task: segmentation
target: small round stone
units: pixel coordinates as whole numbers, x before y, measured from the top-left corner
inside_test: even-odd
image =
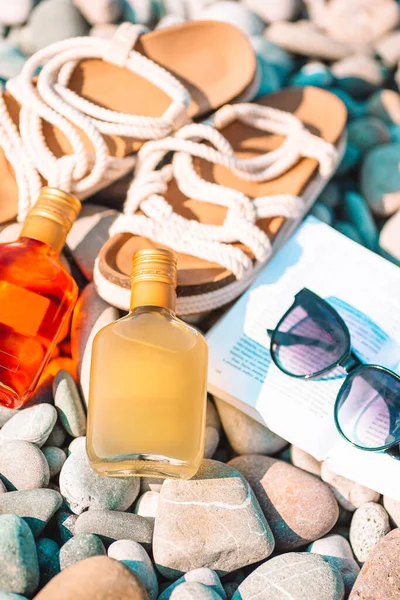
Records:
[[[0,514],[15,514],[24,519],[30,528],[35,538],[39,536],[57,510],[61,507],[62,499],[61,495],[56,491],[48,489],[33,489],[11,492],[0,495]]]
[[[265,26],[261,18],[243,4],[230,0],[219,0],[200,10],[197,18],[204,20],[211,20],[228,22],[242,30],[247,36],[254,36],[262,34]]]
[[[6,441],[15,440],[21,440],[32,443],[40,447],[46,442],[57,420],[57,413],[54,407],[49,404],[39,404],[20,411],[16,414],[4,425],[0,431],[0,445]]]
[[[47,460],[39,448],[35,445],[25,441],[17,440],[6,442],[0,445],[0,477],[4,482],[8,490],[26,490],[47,487],[50,480],[50,472]]]
[[[362,165],[360,184],[362,194],[367,201],[372,211],[376,214],[382,216],[388,216],[400,209],[400,171],[398,167],[400,158],[400,143],[391,143],[376,147],[367,153]]]
[[[121,540],[132,540],[141,544],[147,549],[151,549],[153,534],[153,524],[147,519],[134,514],[116,511],[104,510],[89,510],[81,514],[77,519],[75,527],[75,534],[83,533],[94,533],[102,538],[102,540],[107,542]]]
[[[106,555],[106,551],[102,541],[99,537],[93,534],[81,533],[67,541],[61,548],[59,556],[61,570],[69,567],[79,561],[95,556]]]
[[[34,0],[14,0],[11,2],[0,2],[0,23],[5,25],[10,26],[20,25],[26,22],[32,9],[34,5]]]
[[[113,23],[121,16],[123,5],[123,0],[96,0],[96,2],[87,2],[87,0],[73,0],[74,4],[90,24],[105,23]]]
[[[389,125],[400,123],[400,94],[391,89],[384,89],[374,93],[369,99],[366,105],[366,110],[367,114],[377,117]]]
[[[135,504],[134,513],[139,515],[150,519],[154,521],[156,514],[160,495],[159,492],[147,491],[138,498]]]
[[[72,440],[68,447],[68,454],[72,453],[81,448],[81,449],[85,449],[86,447],[86,436],[81,436],[83,437],[79,437]]]
[[[368,558],[369,554],[379,541],[390,531],[389,517],[384,507],[376,503],[368,502],[356,510],[353,516],[350,527],[350,541],[354,553],[357,559],[360,563],[364,563]]]
[[[172,594],[176,587],[184,583],[197,583],[207,587],[215,592],[217,596],[225,600],[226,595],[224,589],[218,576],[213,570],[206,568],[200,568],[189,571],[183,576],[167,587],[160,595],[158,600],[170,600]]]
[[[329,469],[325,461],[323,461],[321,469],[321,474],[322,480],[326,482],[331,488],[334,493],[336,498],[339,503],[345,510],[353,512],[358,508],[369,502],[377,503],[380,498],[380,494],[370,489],[333,472]]]
[[[35,542],[31,531],[25,521],[16,515],[10,514],[0,516],[0,580],[2,590],[31,596],[39,585],[39,568]]]
[[[171,600],[220,600],[221,597],[212,589],[200,583],[194,582],[183,583],[175,588],[170,596]]]
[[[294,466],[304,470],[315,475],[320,476],[321,474],[321,462],[316,460],[314,457],[295,446],[293,444],[290,449],[290,455],[291,461]]]
[[[49,436],[45,445],[50,446],[55,446],[60,448],[63,446],[67,436],[66,432],[58,420],[55,424],[53,429]]]
[[[54,576],[60,572],[59,557],[59,551],[60,549],[57,543],[53,540],[49,538],[42,538],[37,541],[36,546],[40,572],[40,586],[47,584]]]
[[[147,600],[148,596],[143,585],[130,569],[121,563],[105,556],[96,556],[81,561],[62,571],[47,584],[36,596],[34,600],[113,600]]]
[[[7,423],[14,415],[18,414],[19,411],[16,409],[12,409],[2,406],[0,406],[0,427],[3,427],[5,423]]]
[[[327,562],[331,564],[339,570],[343,578],[346,596],[349,594],[360,571],[360,568],[355,559],[350,545],[347,539],[342,536],[334,534],[330,534],[314,542],[309,546],[308,551],[323,556]]]
[[[158,596],[158,580],[152,563],[145,549],[138,543],[131,540],[119,540],[110,545],[108,549],[108,556],[122,562],[133,571],[144,585],[149,595],[150,600],[155,600]]]
[[[43,447],[42,451],[49,465],[50,473],[50,478],[54,477],[60,472],[63,465],[67,458],[65,453],[63,449],[54,446]]]
[[[65,543],[73,537],[76,533],[76,523],[78,516],[72,513],[66,508],[61,508],[56,514],[56,521],[62,543]]]
[[[220,437],[218,430],[213,427],[207,425],[205,432],[204,458],[212,458],[216,451],[219,443]]]
[[[389,515],[389,516],[395,527],[400,527],[400,501],[391,498],[387,496],[383,496],[383,505]]]
[[[54,403],[57,410],[60,421],[66,432],[74,438],[86,435],[86,416],[80,396],[75,382],[72,376],[66,371],[60,371],[54,379],[53,386]]]
[[[267,23],[278,21],[290,21],[296,18],[302,9],[302,0],[282,0],[270,2],[266,2],[265,0],[244,0],[245,5],[253,12],[258,15]]]
[[[359,148],[360,151],[364,154],[370,149],[383,144],[389,143],[391,141],[389,127],[382,121],[376,117],[368,116],[361,119],[354,120],[349,124],[347,129],[349,142]]]
[[[95,473],[91,468],[85,449],[82,443],[76,450],[69,455],[61,470],[60,477],[60,488],[67,504],[75,514],[79,514],[88,509],[127,510],[133,503],[139,493],[140,485],[138,478],[122,478],[103,477]]]
[[[364,54],[356,54],[347,57],[333,64],[331,70],[337,81],[337,85],[348,92],[354,97],[358,98],[362,98],[369,95],[383,84],[383,70],[379,62],[372,57]]]

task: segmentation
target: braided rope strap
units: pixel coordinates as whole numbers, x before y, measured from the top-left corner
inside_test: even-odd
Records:
[[[124,214],[120,215],[110,228],[110,235],[128,232],[168,246],[178,252],[188,254],[221,265],[232,272],[238,281],[251,279],[254,270],[268,259],[272,251],[270,239],[257,225],[258,220],[271,217],[283,217],[288,220],[297,219],[305,212],[302,198],[289,195],[265,196],[252,200],[239,191],[203,180],[196,172],[194,158],[198,157],[229,169],[237,176],[248,181],[269,181],[288,171],[303,157],[318,159],[321,176],[327,177],[332,173],[337,161],[337,152],[334,146],[309,132],[298,118],[293,115],[268,107],[245,103],[221,108],[212,119],[213,126],[205,124],[188,124],[175,134],[162,140],[147,142],[139,152],[135,177],[129,189],[124,209]],[[232,147],[219,130],[237,119],[264,131],[286,136],[284,142],[277,149],[256,157],[245,159],[237,158]],[[201,202],[211,203],[227,208],[223,225],[211,225],[185,218],[175,212],[165,198],[169,183],[174,178],[183,195]],[[158,170],[154,170],[170,151],[174,152],[171,163]],[[255,258],[255,262],[242,250],[233,244],[238,242],[244,244]]]
[[[55,43],[39,51],[29,58],[18,77],[7,82],[7,89],[21,105],[19,129],[13,124],[3,97],[0,97],[0,143],[8,160],[15,170],[19,191],[19,203],[18,220],[23,221],[38,195],[41,175],[51,185],[85,198],[128,171],[134,164],[133,156],[120,159],[110,156],[104,135],[118,135],[143,140],[157,140],[171,134],[187,121],[187,108],[190,102],[189,94],[179,81],[166,70],[132,49],[138,37],[147,30],[141,26],[123,23],[110,40],[93,37],[74,38]],[[80,96],[67,87],[75,68],[80,60],[99,59],[121,66],[142,77],[162,89],[171,99],[171,104],[160,117],[147,117],[118,112],[101,107]],[[47,145],[43,130],[43,121],[50,123],[66,137],[72,148],[72,154],[57,158]],[[92,152],[88,152],[83,142],[82,132],[93,148]],[[40,68],[35,86],[32,79]]]

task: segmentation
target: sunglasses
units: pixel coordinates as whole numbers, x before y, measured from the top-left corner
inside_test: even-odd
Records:
[[[334,407],[334,416],[336,427],[344,439],[359,449],[378,452],[388,450],[396,459],[400,440],[400,376],[383,366],[363,364],[352,349],[349,330],[341,317],[331,305],[312,291],[304,288],[296,296],[293,304],[280,320],[274,330],[267,330],[271,340],[270,350],[272,359],[277,367],[286,374],[293,377],[307,379],[315,378],[326,374],[338,367],[342,368],[347,375],[338,393]]]

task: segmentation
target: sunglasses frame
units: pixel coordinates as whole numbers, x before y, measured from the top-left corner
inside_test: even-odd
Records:
[[[307,380],[316,378],[333,370],[338,367],[341,367],[347,375],[337,394],[334,406],[334,419],[336,428],[342,437],[350,444],[354,447],[365,451],[374,452],[380,452],[387,451],[392,449],[400,444],[400,437],[395,441],[380,447],[370,448],[356,444],[350,439],[345,434],[340,426],[338,414],[340,406],[340,402],[350,380],[362,371],[374,369],[383,372],[391,376],[400,383],[400,376],[391,370],[380,365],[372,364],[363,364],[352,348],[350,332],[345,322],[337,311],[325,300],[307,288],[303,288],[294,296],[294,301],[289,309],[283,315],[273,330],[266,330],[270,336],[270,352],[272,360],[279,370],[289,376],[294,378]],[[273,346],[278,344],[274,341],[275,335],[279,333],[280,325],[295,308],[300,305],[300,299],[302,305],[307,304],[323,304],[324,308],[328,309],[335,319],[341,326],[346,337],[346,348],[342,356],[333,364],[312,374],[301,375],[293,374],[280,365]],[[399,458],[397,449],[390,455],[395,458]]]

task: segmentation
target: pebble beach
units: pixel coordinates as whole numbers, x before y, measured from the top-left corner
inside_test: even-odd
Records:
[[[333,472],[326,466],[231,405],[209,394],[207,402],[205,457],[197,474],[189,480],[101,476],[91,469],[85,447],[91,347],[95,333],[124,314],[100,298],[93,282],[95,260],[122,205],[130,175],[84,201],[81,213],[68,236],[62,260],[80,288],[70,327],[58,344],[36,390],[22,411],[0,406],[0,600],[400,600],[400,503]],[[257,58],[260,80],[256,98],[292,86],[317,86],[340,97],[348,112],[346,147],[338,169],[312,207],[311,214],[362,246],[400,266],[400,3],[392,0],[35,0],[0,0],[0,82],[17,76],[29,56],[56,41],[85,35],[109,38],[122,20],[142,24],[151,29],[162,28],[194,19],[226,21],[240,28],[250,41]],[[0,243],[17,239],[23,225],[13,221],[0,227]],[[205,332],[217,316],[210,315],[197,326]]]

